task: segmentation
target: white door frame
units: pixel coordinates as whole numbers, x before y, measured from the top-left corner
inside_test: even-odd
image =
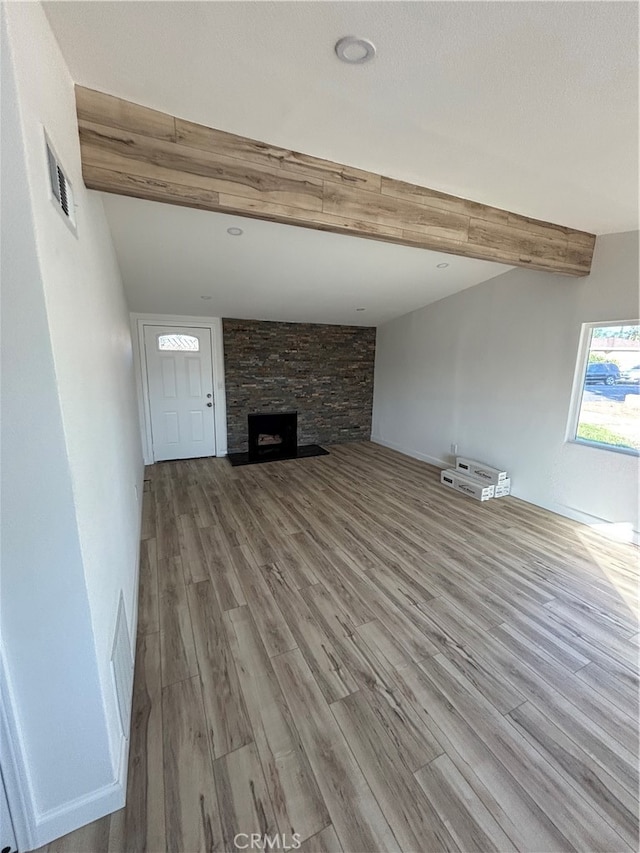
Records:
[[[223,337],[221,318],[172,315],[130,313],[133,348],[134,367],[137,391],[144,465],[154,464],[146,357],[144,341],[144,325],[153,325],[188,327],[197,327],[211,330],[214,408],[214,425],[216,436],[216,457],[227,456],[227,446],[226,395],[225,391]]]

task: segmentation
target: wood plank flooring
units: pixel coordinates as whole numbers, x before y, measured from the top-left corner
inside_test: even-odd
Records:
[[[480,504],[441,486],[437,469],[371,443],[332,446],[330,456],[237,468],[217,459],[162,463],[147,469],[141,554],[139,614],[127,808],[50,844],[47,853],[197,853],[240,850],[253,832],[291,847],[298,837],[303,853],[486,851],[625,851],[638,849],[638,550],[606,540],[586,527],[509,497]]]

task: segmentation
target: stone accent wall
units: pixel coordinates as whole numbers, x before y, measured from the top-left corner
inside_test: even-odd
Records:
[[[223,331],[229,452],[247,451],[247,414],[254,412],[275,412],[298,410],[298,444],[328,444],[349,441],[370,440],[376,328],[345,326],[223,319]]]

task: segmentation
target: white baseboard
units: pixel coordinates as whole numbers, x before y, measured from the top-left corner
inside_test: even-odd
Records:
[[[118,778],[112,783],[53,809],[47,811],[38,815],[35,822],[34,832],[35,840],[34,847],[38,848],[80,827],[92,822],[124,807],[126,799],[128,755],[128,739],[122,737],[118,774]]]
[[[31,783],[21,747],[21,738],[13,716],[13,706],[10,700],[11,692],[2,658],[0,656],[0,684],[4,701],[0,705],[0,733],[2,741],[3,777],[19,850],[24,851],[34,850],[84,825],[124,807],[126,798],[126,791],[128,756],[128,740],[123,737],[120,748],[118,776],[112,783],[48,811],[37,813]]]
[[[408,456],[431,464],[443,469],[450,467],[452,463],[443,460],[406,447],[383,439],[372,434],[371,440],[372,442],[396,451]]]
[[[549,502],[534,502],[520,494],[517,490],[511,492],[513,497],[582,524],[602,536],[611,540],[636,544],[640,544],[640,533],[632,527],[631,523],[618,523],[609,521],[574,508]]]
[[[549,503],[535,502],[524,496],[517,490],[512,490],[511,495],[518,499],[585,525],[601,535],[612,540],[630,542],[636,545],[640,544],[640,533],[629,525],[617,524],[570,507]],[[452,463],[383,439],[372,434],[371,441],[401,453],[444,469],[450,467]]]
[[[34,840],[33,812],[32,805],[34,801],[33,787],[25,758],[25,751],[20,729],[14,711],[13,691],[1,646],[0,647],[0,760],[2,768],[2,780],[7,798],[17,845],[19,850],[29,850],[38,846]]]
[[[35,815],[31,835],[31,846],[19,848],[23,850],[36,849],[78,828],[105,816],[124,807],[126,800],[128,765],[130,738],[121,734],[117,757],[117,775],[115,780],[109,784],[50,810]],[[133,611],[131,622],[131,637],[135,639],[137,632],[140,556],[140,548],[136,549],[134,574],[135,580]],[[139,505],[136,542],[140,542],[142,527],[142,500]],[[140,495],[144,498],[143,485],[144,473],[141,472],[138,485]]]
[[[35,825],[35,848],[41,847],[62,836],[82,826],[92,822],[124,807],[126,798],[126,772],[125,778],[117,780],[111,784],[99,789],[56,808],[40,814],[37,818]]]

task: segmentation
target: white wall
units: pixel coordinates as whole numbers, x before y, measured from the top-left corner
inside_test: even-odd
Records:
[[[123,589],[131,636],[135,637],[137,566],[140,508],[134,488],[142,494],[142,467],[127,307],[100,196],[87,192],[82,183],[72,82],[40,4],[3,3],[9,46],[3,45],[3,95],[3,169],[3,270],[3,510],[2,621],[4,664],[15,704],[36,824],[55,829],[66,811],[73,821],[73,805],[97,797],[122,779],[122,742],[110,662],[119,591]],[[71,180],[76,204],[77,236],[70,231],[49,199],[43,126]]]
[[[638,232],[598,236],[591,275],[577,279],[517,269],[390,322],[378,328],[372,439],[437,464],[451,463],[450,444],[458,443],[458,452],[509,469],[515,496],[580,520],[631,523],[638,529],[638,460],[634,457],[565,441],[581,326],[583,322],[638,319]]]

